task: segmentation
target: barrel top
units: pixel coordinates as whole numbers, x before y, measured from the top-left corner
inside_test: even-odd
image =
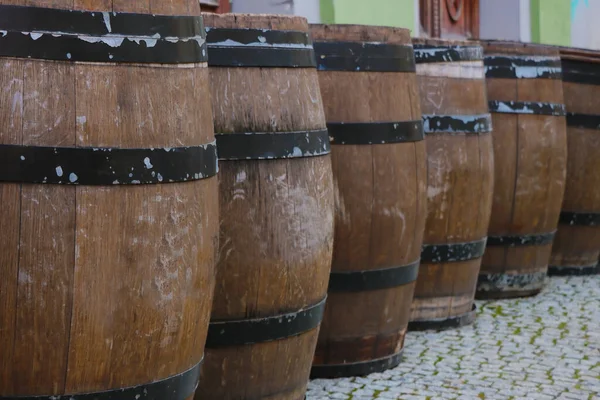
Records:
[[[442,39],[422,38],[412,38],[413,45],[420,45],[440,47],[457,47],[474,46],[478,46],[478,43],[473,41],[453,40]]]
[[[218,28],[235,29],[235,28],[280,30],[299,31],[308,32],[308,24],[307,19],[303,17],[268,14],[254,14],[232,13],[224,14],[206,13],[202,13],[205,26],[213,28]]]
[[[483,40],[479,42],[483,48],[486,54],[498,54],[517,55],[540,56],[552,56],[559,57],[559,51],[557,47],[540,44],[501,40]]]
[[[565,47],[561,47],[559,48],[561,59],[566,60],[581,61],[591,63],[600,63],[600,51],[596,50],[579,48]]]
[[[402,28],[377,26],[340,24],[311,24],[310,27],[313,40],[318,41],[339,41],[362,42],[384,42],[390,44],[410,44],[410,30]]]

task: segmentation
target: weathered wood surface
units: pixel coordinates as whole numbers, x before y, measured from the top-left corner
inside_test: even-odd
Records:
[[[450,129],[428,134],[426,124],[426,135],[428,175],[427,200],[427,218],[423,242],[437,257],[433,260],[422,259],[412,307],[410,329],[450,327],[467,323],[473,320],[472,308],[481,259],[471,251],[457,258],[443,256],[436,253],[446,245],[463,247],[463,243],[480,242],[486,238],[492,202],[493,172],[493,155],[492,138],[489,132],[474,133],[454,132]],[[417,56],[417,70],[423,116],[454,116],[453,121],[467,121],[473,116],[487,117],[488,106],[481,58],[450,61],[421,63]],[[461,46],[476,46],[476,43],[438,40],[413,39],[413,45],[443,48]],[[471,126],[474,130],[479,126]]]
[[[515,113],[510,111],[496,112],[492,110],[494,129],[495,183],[488,242],[481,269],[477,296],[483,298],[515,297],[535,294],[542,290],[549,263],[553,235],[557,227],[565,185],[567,157],[567,141],[565,116]],[[564,104],[560,67],[559,53],[557,49],[527,44],[491,41],[483,43],[487,63],[510,56],[516,77],[493,77],[487,79],[488,96],[490,101]],[[513,243],[509,245],[497,244],[499,238]],[[495,69],[505,73],[507,69]]]
[[[596,172],[600,167],[600,139],[598,128],[600,124],[600,99],[600,74],[598,70],[600,63],[600,52],[580,49],[560,48],[563,67],[563,90],[568,115],[567,120],[567,145],[568,153],[566,186],[561,219],[552,251],[549,274],[600,274],[600,269],[597,264],[600,253],[600,188],[600,176]],[[577,120],[582,116],[589,122],[581,125]],[[571,223],[573,213],[577,214],[579,222]],[[592,225],[589,221],[595,221]]]
[[[320,302],[326,295],[333,244],[333,193],[331,161],[328,156],[265,160],[221,161],[219,174],[221,215],[220,246],[217,282],[212,317],[213,321],[224,321],[273,317],[307,308]],[[316,68],[278,68],[210,67],[216,132],[224,134],[246,132],[283,132],[325,129],[325,122]],[[249,399],[300,400],[304,398],[318,333],[317,327],[296,336],[268,342],[207,348],[201,383],[197,392],[197,399]],[[250,28],[301,31],[308,32],[308,26],[305,18],[262,15],[204,15],[206,26],[214,28]]]
[[[332,272],[349,272],[370,271],[402,266],[418,261],[420,254],[425,220],[426,160],[424,140],[412,142],[365,145],[332,145],[332,157],[335,187],[336,210],[334,250]],[[313,370],[313,376],[341,376],[349,365],[361,363],[363,369],[384,359],[390,360],[403,349],[414,285],[414,281],[399,286],[377,290],[330,292],[316,352]],[[328,123],[370,123],[420,120],[421,116],[416,76],[414,72],[379,72],[319,71],[319,78]],[[358,26],[313,25],[312,30],[313,40],[325,42],[340,41],[380,43],[410,46],[410,39],[407,29]],[[392,366],[383,362],[386,368]]]
[[[0,396],[56,395],[101,391],[145,384],[184,372],[202,359],[214,283],[214,261],[218,224],[217,177],[188,183],[106,187],[18,184],[0,183],[1,258],[0,311]],[[204,63],[181,68],[167,66],[75,63],[3,58],[0,74],[0,143],[41,146],[148,148],[206,144],[214,140],[209,94],[208,71]],[[62,1],[0,0],[0,4],[21,5],[83,10],[199,15],[198,1]]]

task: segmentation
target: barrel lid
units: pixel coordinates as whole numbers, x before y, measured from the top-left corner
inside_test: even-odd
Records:
[[[559,51],[557,47],[533,43],[527,43],[515,41],[501,40],[480,40],[479,42],[482,46],[486,54],[499,54],[520,55],[543,56],[559,57]]]
[[[600,51],[596,50],[579,48],[569,47],[559,47],[560,55],[562,59],[567,60],[580,61],[590,63],[600,63]]]
[[[240,29],[257,29],[280,30],[308,32],[308,22],[306,18],[297,16],[292,16],[272,14],[255,14],[233,13],[220,14],[210,13],[202,13],[205,26],[212,28]]]
[[[433,38],[412,38],[413,45],[420,45],[440,47],[457,47],[476,46],[479,44],[475,42],[467,40],[456,40]]]
[[[314,41],[339,41],[362,42],[378,42],[390,44],[410,44],[410,30],[404,28],[380,26],[359,25],[345,24],[310,24],[310,30]]]

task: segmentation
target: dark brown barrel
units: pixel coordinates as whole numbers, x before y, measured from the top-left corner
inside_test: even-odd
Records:
[[[134,400],[138,398],[184,400],[193,396],[198,380],[212,301],[218,220],[217,164],[203,26],[197,1],[12,1],[0,7],[0,190],[2,238],[0,242],[0,398],[49,400],[58,398]]]
[[[549,275],[583,275],[600,274],[598,259],[600,252],[600,172],[600,107],[600,52],[596,51],[568,48],[561,48],[563,75],[563,86],[567,115],[567,175],[564,200],[560,217],[560,221],[552,250]]]
[[[311,375],[315,377],[333,377],[363,375],[390,368],[400,363],[418,269],[426,212],[426,157],[413,51],[408,29],[347,25],[314,25],[311,30],[315,43],[321,88],[332,146],[332,159],[335,183],[336,207],[334,252],[327,304]]]
[[[565,109],[561,78],[561,67],[558,49],[545,46],[508,42],[483,42],[485,57],[488,97],[493,120],[495,171],[493,203],[486,252],[483,258],[477,290],[477,298],[504,298],[525,296],[537,294],[544,287],[552,245],[557,227],[565,187],[567,152]]]
[[[437,40],[414,39],[415,53],[428,157],[427,218],[421,264],[412,307],[410,329],[438,329],[460,326],[472,322],[475,317],[474,297],[481,261],[485,246],[492,201],[493,175],[493,150],[491,133],[492,127],[486,94],[482,47],[474,43]]]
[[[220,164],[220,252],[215,297],[203,371],[197,399],[259,399],[300,400],[304,399],[320,324],[324,310],[333,244],[333,190],[330,149],[314,57],[306,19],[298,17],[232,14],[219,16],[205,14],[212,86],[212,96]]]

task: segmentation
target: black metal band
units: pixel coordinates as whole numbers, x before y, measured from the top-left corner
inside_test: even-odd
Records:
[[[441,133],[450,134],[475,134],[490,133],[492,130],[492,120],[490,114],[485,114],[483,115],[423,115],[424,131],[427,134]]]
[[[260,29],[240,29],[216,28],[208,27],[207,32],[207,41],[209,56],[209,65],[216,67],[265,67],[302,68],[315,68],[316,64],[313,47],[308,32]]]
[[[529,102],[505,101],[489,101],[489,106],[490,112],[495,113],[523,114],[534,115],[565,116],[566,116],[566,108],[564,104]]]
[[[487,78],[524,79],[562,79],[561,59],[557,57],[543,57],[521,56],[486,56],[484,62]]]
[[[333,271],[330,275],[329,286],[329,292],[356,292],[386,289],[401,286],[416,281],[418,275],[420,259],[410,264],[396,267],[383,269],[362,271],[338,272]]]
[[[416,320],[408,322],[408,330],[411,331],[436,330],[442,330],[462,327],[470,324],[474,322],[476,317],[476,307],[474,304],[471,311],[454,317],[425,320]]]
[[[263,160],[270,159],[297,158],[319,156],[330,154],[330,144],[327,130],[284,132],[265,133],[261,132],[247,133],[216,134],[216,136],[219,160],[237,160],[256,159]]]
[[[314,365],[312,366],[310,375],[311,379],[317,379],[336,378],[360,376],[365,376],[373,373],[386,371],[399,365],[403,358],[403,349],[399,353],[379,359],[369,361],[343,364],[323,365]]]
[[[182,182],[203,179],[216,175],[218,169],[215,142],[206,145],[189,147],[137,149],[115,148],[89,148],[45,147],[10,145],[0,145],[0,181],[7,182],[53,184],[96,185],[125,185]]]
[[[600,115],[594,115],[571,113],[567,113],[567,126],[572,127],[590,129],[600,129]]]
[[[198,63],[207,61],[205,34],[201,17],[173,16],[160,16],[140,14],[78,11],[16,6],[0,6],[0,56],[65,61],[143,63]]]
[[[600,85],[600,73],[597,63],[589,63],[584,61],[570,60],[563,59],[562,63],[563,75],[563,81],[565,82],[587,84],[596,85]]]
[[[560,215],[559,223],[568,225],[583,226],[600,226],[600,213],[589,213],[567,212],[563,211]]]
[[[299,335],[303,333],[318,327],[322,319],[325,307],[326,298],[317,304],[297,312],[263,318],[227,321],[214,321],[210,323],[206,345],[207,348],[253,344],[278,340]]]
[[[416,72],[414,54],[412,46],[383,43],[349,42],[315,42],[314,46],[316,57],[318,70],[323,71],[343,71],[366,72]]]
[[[155,382],[132,387],[110,390],[101,392],[85,393],[65,395],[23,396],[0,396],[0,400],[163,400],[167,399],[172,400],[185,400],[194,394],[198,385],[202,362],[202,361],[190,369],[180,374]]]
[[[477,290],[479,292],[497,292],[533,290],[540,289],[543,287],[545,279],[547,275],[547,271],[545,271],[526,274],[515,274],[495,273],[497,274],[480,273],[478,277]]]
[[[480,61],[484,59],[482,46],[435,46],[415,44],[414,47],[415,59],[417,64],[426,63],[439,63],[452,62],[475,61]]]
[[[593,265],[575,266],[549,266],[548,271],[548,276],[577,276],[596,275],[600,275],[600,264],[591,264]]]
[[[553,241],[556,231],[553,232],[540,234],[524,235],[498,236],[488,236],[487,242],[487,246],[506,246],[510,247],[525,246],[541,246],[551,244]]]
[[[424,139],[423,124],[421,120],[415,121],[385,122],[363,123],[327,123],[331,144],[348,145],[366,145],[396,143],[411,142],[420,141]]]
[[[484,253],[486,245],[486,238],[478,241],[462,243],[424,245],[422,249],[421,258],[421,263],[441,263],[466,261],[476,259],[482,257]]]

